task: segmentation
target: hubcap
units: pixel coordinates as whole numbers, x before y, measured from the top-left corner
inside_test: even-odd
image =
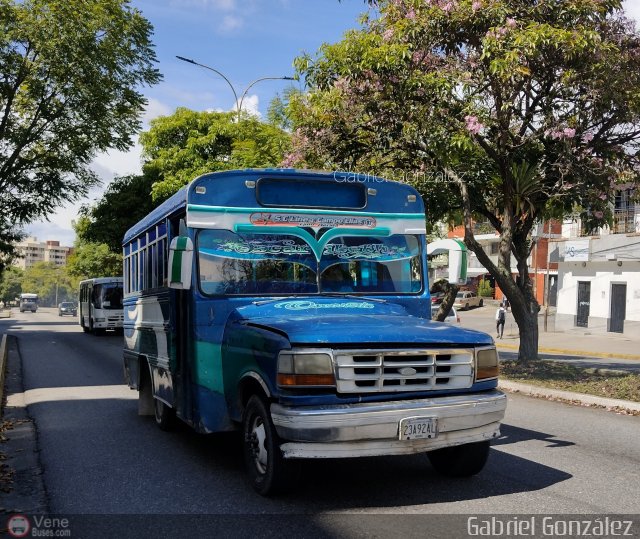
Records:
[[[256,417],[252,422],[249,440],[250,448],[254,463],[258,472],[262,474],[266,473],[268,461],[268,453],[265,446],[266,432],[264,424],[260,417]]]

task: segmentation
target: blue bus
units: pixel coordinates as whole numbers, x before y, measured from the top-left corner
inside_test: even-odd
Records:
[[[293,487],[303,459],[426,453],[435,469],[450,476],[470,476],[482,470],[488,456],[490,439],[497,438],[507,399],[497,388],[498,357],[493,339],[487,334],[432,321],[426,264],[425,211],[421,197],[411,186],[366,175],[281,169],[222,171],[198,177],[126,232],[123,242],[124,266],[124,366],[128,385],[137,391],[140,415],[152,415],[160,428],[171,429],[179,418],[200,433],[240,430],[249,481],[260,494],[269,495]]]

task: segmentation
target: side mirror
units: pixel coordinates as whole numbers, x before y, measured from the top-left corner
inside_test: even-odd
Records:
[[[190,238],[183,236],[178,236],[171,241],[169,252],[169,288],[186,290],[191,288],[191,278],[193,258],[193,244]]]

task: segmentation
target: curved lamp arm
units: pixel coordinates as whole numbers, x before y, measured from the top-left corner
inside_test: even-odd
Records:
[[[240,114],[240,108],[238,102],[238,97],[234,87],[229,80],[224,74],[217,70],[211,67],[204,64],[199,63],[191,59],[185,58],[180,56],[176,56],[177,59],[199,66],[214,72],[223,78],[227,83],[231,89],[234,96],[237,110],[238,118]]]
[[[250,83],[244,91],[241,97],[238,108],[238,115],[239,113],[238,119],[240,119],[240,115],[242,108],[243,101],[247,94],[250,89],[256,84],[261,81],[268,80],[296,80],[292,77],[284,76],[282,77],[262,77],[255,80]]]

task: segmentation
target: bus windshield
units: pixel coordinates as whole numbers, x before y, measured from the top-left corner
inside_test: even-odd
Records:
[[[419,238],[413,235],[369,236],[337,236],[332,230],[328,240],[314,240],[309,233],[309,240],[292,234],[245,234],[222,230],[201,230],[198,235],[197,246],[200,289],[207,295],[261,295],[266,294],[283,295],[304,293],[385,294],[416,294],[422,291],[423,285]]]
[[[122,301],[123,297],[123,292],[122,285],[117,283],[104,283],[94,285],[92,295],[93,295],[92,300],[95,308],[110,309],[122,309],[123,307]]]

